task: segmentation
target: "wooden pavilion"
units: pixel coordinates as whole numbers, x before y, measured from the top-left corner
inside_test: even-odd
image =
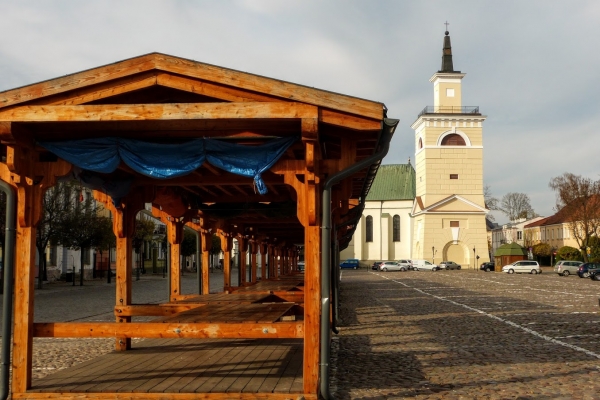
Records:
[[[16,201],[16,232],[14,270],[14,322],[11,390],[13,399],[90,398],[96,399],[169,398],[315,398],[328,396],[321,386],[329,331],[336,318],[330,317],[331,267],[338,249],[348,245],[367,193],[398,121],[387,119],[383,104],[158,53],[153,53],[0,93],[0,135],[2,154],[0,178],[14,190]],[[301,340],[301,382],[284,393],[276,393],[267,387],[240,388],[237,394],[210,389],[209,393],[140,385],[135,391],[122,385],[106,385],[95,392],[91,386],[63,388],[58,380],[46,390],[32,385],[32,345],[34,337],[114,337],[116,350],[109,367],[115,370],[132,347],[131,337],[154,339],[157,347],[173,340],[203,340],[205,344],[224,339],[273,340]],[[94,188],[94,197],[111,211],[117,240],[115,322],[36,323],[34,313],[35,240],[44,191],[69,173]],[[169,178],[142,173],[121,158],[114,171],[91,172],[56,149],[65,143],[95,143],[108,137],[120,152],[124,143],[185,148],[191,141],[206,140],[229,146],[237,151],[250,153],[277,140],[287,141],[273,160],[248,176],[208,158],[188,173]],[[151,202],[154,215],[166,224],[170,246],[169,302],[158,305],[132,304],[132,237],[136,214]],[[198,295],[181,294],[179,252],[184,225],[200,233],[202,253],[202,290]],[[224,292],[209,294],[208,250],[213,233],[218,233],[224,252]],[[232,239],[239,240],[241,251],[251,253],[249,266],[241,256],[241,284],[233,287],[230,276]],[[305,273],[296,268],[300,246],[305,250]],[[146,160],[151,169],[163,161],[156,154]],[[262,254],[261,277],[256,277],[256,253]],[[113,182],[127,183],[116,192],[106,188]],[[156,317],[148,322],[137,322],[137,316]],[[251,278],[246,279],[246,268],[252,269]]]

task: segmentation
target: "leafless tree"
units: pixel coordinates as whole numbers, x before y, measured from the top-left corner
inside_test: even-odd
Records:
[[[489,185],[484,185],[483,191],[485,204],[488,209],[491,210],[498,210],[498,202],[499,202],[497,198],[492,196],[491,189]]]
[[[521,193],[510,192],[503,196],[498,209],[504,213],[511,221],[513,221],[519,218],[527,218],[527,219],[535,217],[536,215],[531,205],[528,195]]]
[[[600,235],[600,181],[596,181],[569,173],[564,173],[563,175],[551,179],[549,185],[556,193],[556,207],[559,212],[563,213],[570,230],[580,249],[587,249],[592,243],[592,237]],[[587,261],[587,252],[583,251],[585,260]]]

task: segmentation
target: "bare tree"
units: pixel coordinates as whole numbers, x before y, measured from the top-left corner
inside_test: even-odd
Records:
[[[69,211],[71,207],[71,199],[73,191],[73,183],[69,182],[58,182],[56,185],[48,189],[44,194],[42,207],[43,211],[42,216],[36,231],[36,246],[39,258],[38,285],[39,290],[44,285],[41,283],[47,279],[46,250],[49,242],[53,240],[60,228],[62,220]]]
[[[552,178],[549,185],[556,193],[556,207],[559,212],[563,213],[572,234],[581,250],[585,250],[592,245],[592,237],[600,235],[600,181],[596,181],[569,173],[565,173],[561,176]],[[584,261],[588,261],[587,251],[583,251]]]
[[[513,221],[519,218],[532,218],[536,216],[536,214],[531,206],[529,197],[523,193],[510,192],[503,196],[498,209],[508,216],[509,220]]]
[[[498,206],[499,200],[495,197],[492,196],[491,189],[489,185],[484,185],[483,191],[485,206],[490,210],[499,210]]]

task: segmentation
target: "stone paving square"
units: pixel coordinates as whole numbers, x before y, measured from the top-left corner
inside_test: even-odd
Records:
[[[475,271],[419,271],[399,272],[343,271],[340,290],[340,334],[333,339],[331,383],[333,397],[337,399],[600,399],[600,317],[599,312],[600,282],[574,277],[560,277],[547,268],[542,275],[490,273]]]

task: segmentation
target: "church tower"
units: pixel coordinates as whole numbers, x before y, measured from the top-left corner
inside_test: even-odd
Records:
[[[483,193],[483,145],[482,124],[486,117],[481,115],[478,106],[462,106],[461,83],[466,74],[454,70],[450,37],[447,30],[444,37],[441,69],[430,78],[434,91],[433,106],[426,106],[411,127],[415,130],[416,196],[411,215],[414,219],[412,259],[427,259],[437,264],[443,261],[454,261],[466,268],[478,268],[478,264],[489,260],[485,218],[487,213]]]

